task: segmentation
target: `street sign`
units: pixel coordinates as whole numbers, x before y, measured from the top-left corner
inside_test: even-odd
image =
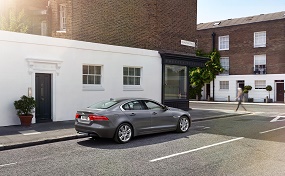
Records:
[[[191,47],[195,47],[196,46],[195,42],[188,41],[184,40],[181,40],[181,45],[190,46]]]
[[[276,117],[269,122],[285,121],[285,116],[278,116]],[[280,121],[280,119],[281,119],[281,120]]]

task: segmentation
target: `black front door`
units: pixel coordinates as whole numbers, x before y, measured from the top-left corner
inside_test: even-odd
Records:
[[[277,97],[276,101],[279,102],[284,102],[284,83],[283,82],[281,83],[276,83],[277,87],[276,85],[277,89],[276,91]]]
[[[51,75],[49,74],[39,74],[39,73],[35,75],[35,90],[36,108],[35,115],[36,121],[37,123],[44,122],[48,122],[52,121],[51,118]]]

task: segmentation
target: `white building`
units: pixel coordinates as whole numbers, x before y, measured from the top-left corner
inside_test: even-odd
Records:
[[[2,31],[0,31],[0,56],[1,104],[0,108],[1,116],[0,126],[19,125],[20,121],[16,114],[13,103],[23,95],[31,94],[37,100],[36,118],[33,118],[33,122],[58,121],[71,120],[75,118],[76,111],[100,100],[118,97],[142,97],[151,98],[160,102],[161,100],[162,70],[162,61],[158,51],[140,49],[92,43],[62,39],[40,36]]]

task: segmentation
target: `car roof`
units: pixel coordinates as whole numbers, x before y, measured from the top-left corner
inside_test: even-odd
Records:
[[[125,101],[138,100],[147,100],[156,101],[154,100],[145,98],[133,97],[121,97],[117,98],[110,98],[110,100],[113,100],[119,102]]]

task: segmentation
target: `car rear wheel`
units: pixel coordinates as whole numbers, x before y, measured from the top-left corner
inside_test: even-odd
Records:
[[[179,132],[183,132],[181,133],[187,132],[190,126],[190,122],[191,123],[188,117],[184,116],[180,117],[180,118],[177,125],[177,130],[175,131]]]
[[[114,139],[117,143],[126,143],[131,139],[132,135],[132,129],[131,125],[127,123],[124,123],[120,125],[117,129],[115,134]]]

